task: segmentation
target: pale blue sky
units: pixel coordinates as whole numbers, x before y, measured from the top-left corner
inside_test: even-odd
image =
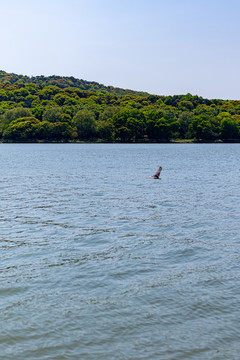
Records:
[[[240,0],[234,0],[36,0],[0,0],[1,22],[0,20],[1,43],[0,70],[27,75],[52,75],[71,76],[104,84],[162,95],[186,94],[187,92],[208,98],[240,99]]]

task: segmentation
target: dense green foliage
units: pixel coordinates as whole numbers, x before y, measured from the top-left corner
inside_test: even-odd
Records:
[[[210,100],[189,94],[172,96],[160,96],[103,86],[97,83],[80,80],[70,77],[53,76],[49,77],[40,76],[30,78],[26,76],[11,74],[0,71],[0,140],[7,142],[68,141],[94,141],[117,142],[157,142],[193,139],[195,141],[240,141],[240,101],[218,100]]]

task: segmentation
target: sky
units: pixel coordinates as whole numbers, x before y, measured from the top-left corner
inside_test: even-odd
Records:
[[[0,25],[1,41],[0,70],[12,73],[32,76],[47,75],[73,76],[80,79],[98,82],[102,84],[160,95],[180,95],[189,93],[211,99],[225,99],[240,100],[240,0],[234,0],[40,0],[0,0]]]

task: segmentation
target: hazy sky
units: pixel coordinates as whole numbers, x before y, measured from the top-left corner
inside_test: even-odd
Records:
[[[0,70],[27,75],[51,75],[72,76],[82,79],[129,89],[146,91],[153,94],[168,95],[191,93],[208,98],[240,99],[240,0],[234,0],[0,0],[0,18],[1,44]]]

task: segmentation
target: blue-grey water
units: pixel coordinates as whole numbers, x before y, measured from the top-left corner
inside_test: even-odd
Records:
[[[240,195],[240,144],[11,144],[0,144],[0,359],[6,360],[153,359],[169,360],[188,359],[240,359]],[[163,168],[161,180],[148,179],[161,164]]]

